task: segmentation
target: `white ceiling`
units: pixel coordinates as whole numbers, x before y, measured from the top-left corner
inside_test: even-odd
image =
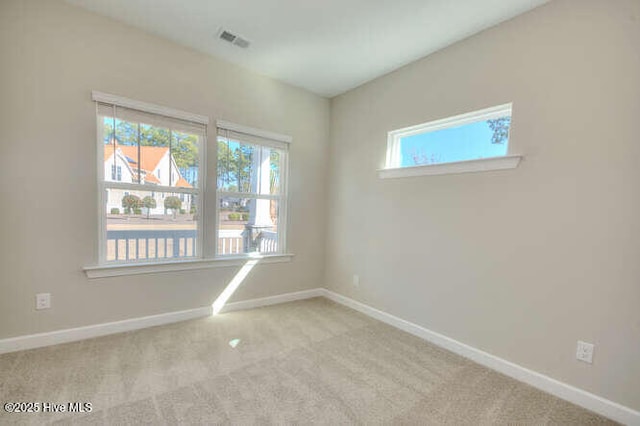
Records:
[[[127,23],[168,39],[240,65],[257,72],[328,97],[339,94],[445,47],[455,42],[547,2],[546,0],[274,0],[66,0],[71,3]],[[252,45],[247,49],[239,48],[216,38],[221,27],[249,40]]]

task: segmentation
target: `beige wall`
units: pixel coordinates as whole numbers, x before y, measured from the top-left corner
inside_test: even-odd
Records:
[[[488,352],[628,406],[640,410],[640,189],[640,140],[638,129],[640,114],[640,3],[636,0],[557,0],[331,100],[331,148],[326,283],[329,288]],[[380,180],[375,173],[384,163],[387,131],[511,101],[514,110],[510,151],[526,155],[519,168],[509,171]],[[594,365],[577,362],[574,356],[577,339],[596,343]],[[359,289],[350,284],[353,273],[361,275]]]
[[[91,100],[91,90],[98,90],[218,118],[294,136],[291,151],[291,220],[289,248],[296,255],[292,263],[257,266],[231,301],[271,295],[321,286],[324,266],[324,216],[329,108],[329,100],[250,72],[58,1],[1,1],[0,6],[0,193],[6,202],[0,213],[1,252],[0,257],[0,338],[9,337],[210,305],[239,268],[226,268],[89,280],[80,269],[95,262],[97,227],[95,105]],[[51,292],[53,308],[49,311],[34,311],[36,292]]]
[[[0,194],[5,202],[0,214],[0,338],[9,337],[210,305],[236,271],[235,267],[88,281],[80,268],[96,261],[95,111],[89,92],[95,89],[292,135],[290,250],[297,255],[292,263],[258,266],[232,300],[241,300],[326,285],[332,289],[506,359],[640,410],[640,301],[639,146],[637,123],[640,116],[640,2],[632,0],[598,1],[558,0],[334,99],[329,123],[329,101],[57,1],[8,0],[0,3]],[[510,101],[514,102],[511,151],[527,156],[519,168],[511,171],[384,180],[377,179],[376,171],[383,163],[388,130]],[[597,344],[594,365],[581,364],[573,358],[578,338]],[[33,307],[36,292],[52,292],[53,309],[36,313]],[[350,285],[354,272],[362,277],[358,289]],[[328,228],[326,264],[323,244]],[[331,154],[326,149],[331,127]]]

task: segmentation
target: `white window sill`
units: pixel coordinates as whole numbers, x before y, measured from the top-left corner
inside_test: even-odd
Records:
[[[512,169],[516,168],[523,157],[522,155],[509,155],[507,156],[495,157],[453,162],[446,163],[396,168],[388,168],[378,170],[379,178],[397,178],[418,176],[433,175],[454,174],[498,170]]]
[[[146,263],[116,264],[84,267],[83,269],[89,279],[119,276],[179,271],[222,267],[243,266],[247,261],[259,259],[259,264],[266,263],[277,263],[290,262],[294,254],[278,254],[276,255],[265,255],[245,256],[223,257],[212,259],[204,259],[177,261],[158,263]]]

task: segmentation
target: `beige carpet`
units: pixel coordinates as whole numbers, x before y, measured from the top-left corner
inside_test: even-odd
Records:
[[[139,424],[396,424],[607,424],[608,420],[487,369],[407,334],[322,298],[302,301],[228,314],[45,348],[0,355],[0,401],[91,402],[94,410],[89,414],[7,414],[0,406],[0,424]]]

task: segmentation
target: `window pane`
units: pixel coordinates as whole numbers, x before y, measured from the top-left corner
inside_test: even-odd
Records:
[[[252,193],[252,188],[257,188],[257,176],[255,173],[253,162],[256,148],[254,145],[245,144],[229,140],[222,140],[218,139],[218,169],[217,173],[218,181],[218,189],[226,191]]]
[[[107,261],[149,261],[168,258],[189,258],[197,255],[197,199],[195,194],[174,193],[150,191],[127,190],[108,188],[105,195],[106,223],[106,245],[105,252]]]
[[[224,191],[257,194],[277,194],[280,190],[283,153],[276,148],[243,143],[226,138],[218,138],[218,158],[217,183],[218,189]]]
[[[198,135],[184,132],[172,131],[171,152],[175,163],[175,167],[172,171],[172,186],[187,188],[197,188],[199,167],[199,150],[201,145],[201,141]]]
[[[219,255],[234,255],[253,252],[266,253],[279,253],[278,234],[278,201],[264,198],[247,198],[221,197],[220,202],[218,226],[218,239],[217,246]]]
[[[157,127],[144,123],[140,123],[140,161],[141,183],[149,185],[175,186],[170,180],[170,169],[172,165],[170,154],[170,143],[171,133],[168,128]]]
[[[116,119],[112,117],[103,117],[101,122],[103,127],[102,133],[104,140],[104,180],[117,182],[138,183],[138,159],[137,136],[137,124]]]
[[[485,158],[503,156],[507,154],[511,117],[507,116],[494,119],[476,122],[434,131],[430,131],[400,138],[400,167],[434,164]]]
[[[271,149],[269,157],[270,159],[270,171],[269,194],[275,195],[281,193],[282,175],[283,165],[283,158],[284,154],[280,151],[275,149]]]
[[[102,123],[103,127],[102,132],[104,140],[104,180],[108,181],[191,188],[197,187],[201,137],[195,134],[175,131],[168,128],[158,127],[143,123],[130,122],[103,116]]]

